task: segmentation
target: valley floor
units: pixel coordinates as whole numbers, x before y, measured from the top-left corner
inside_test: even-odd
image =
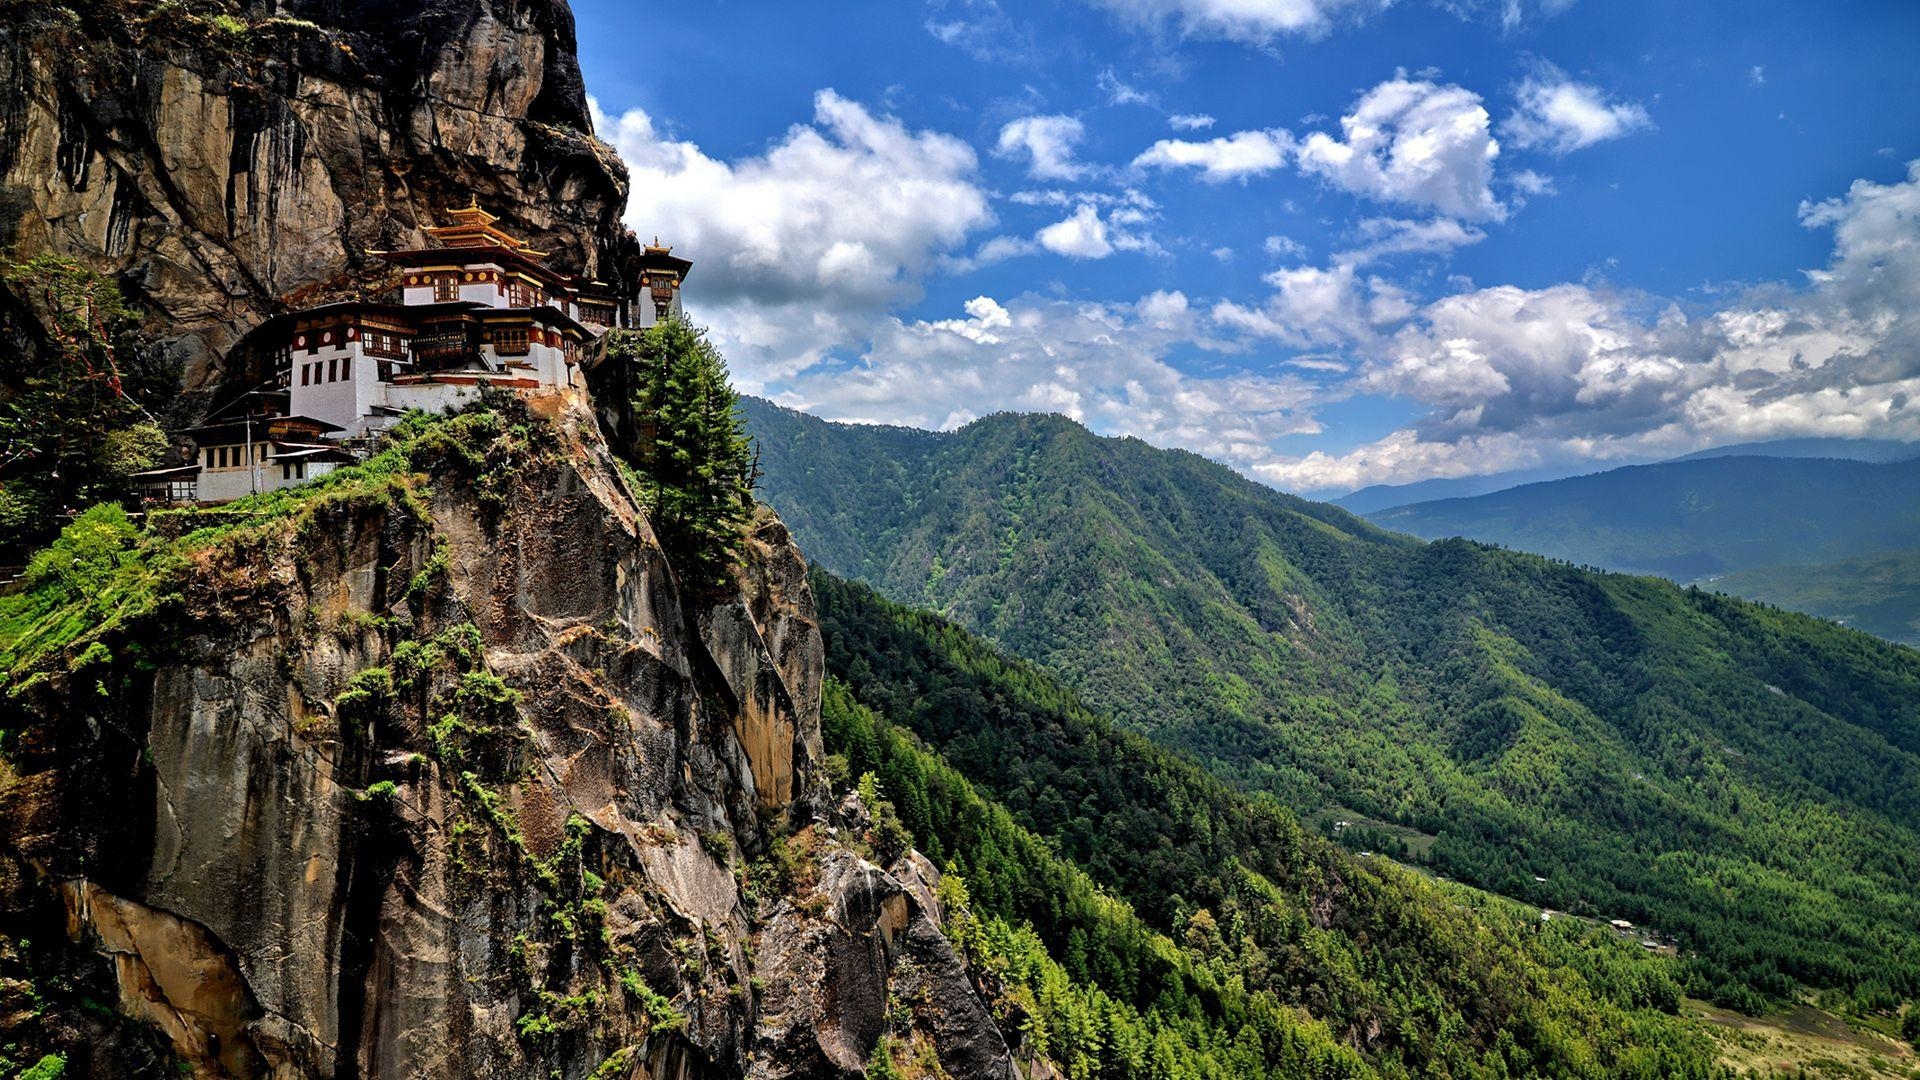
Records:
[[[1909,1047],[1881,1033],[1852,1025],[1844,1018],[1804,1004],[1784,1012],[1754,1018],[1691,998],[1685,1000],[1685,1012],[1699,1019],[1721,1048],[1721,1061],[1747,1077],[1804,1076],[1868,1080],[1920,1078],[1920,1057]]]

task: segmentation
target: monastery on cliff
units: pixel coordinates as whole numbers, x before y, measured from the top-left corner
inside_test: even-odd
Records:
[[[545,255],[497,227],[495,217],[474,205],[450,212],[451,224],[427,229],[429,247],[379,254],[394,267],[396,300],[346,301],[283,314],[259,326],[241,344],[245,350],[270,358],[275,376],[267,388],[250,391],[188,433],[198,449],[194,464],[148,471],[134,479],[148,497],[163,502],[218,502],[301,483],[356,460],[378,432],[408,411],[444,412],[477,397],[482,387],[527,392],[580,385],[609,328],[644,328],[681,313],[680,288],[692,264],[657,244],[646,246],[634,295],[616,296],[600,283],[558,273],[544,264]]]

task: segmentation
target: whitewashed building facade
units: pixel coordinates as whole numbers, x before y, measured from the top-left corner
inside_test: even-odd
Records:
[[[275,386],[246,396],[189,433],[197,445],[195,499],[209,503],[300,483],[354,459],[342,446],[376,433],[410,410],[440,412],[459,407],[488,388],[524,392],[578,386],[605,333],[613,327],[642,328],[681,314],[680,287],[692,265],[657,243],[645,246],[633,295],[618,296],[602,284],[555,272],[544,264],[545,255],[498,228],[492,215],[473,205],[450,213],[452,224],[428,229],[430,247],[379,254],[394,267],[392,299],[337,302],[280,315],[257,328],[244,343],[251,352],[269,357]],[[145,476],[149,489],[176,497],[186,486],[181,466]]]

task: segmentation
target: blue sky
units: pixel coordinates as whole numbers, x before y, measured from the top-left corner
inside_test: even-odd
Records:
[[[687,307],[723,343],[741,387],[831,418],[948,427],[1002,408],[1064,411],[1097,429],[1201,451],[1282,488],[1316,492],[1549,465],[1573,470],[1786,434],[1920,438],[1920,368],[1912,310],[1920,298],[1920,146],[1920,4],[1654,3],[1319,0],[1075,0],[1068,2],[717,3],[662,9],[588,0],[575,4],[584,68],[601,127],[635,175],[629,222],[695,260]]]

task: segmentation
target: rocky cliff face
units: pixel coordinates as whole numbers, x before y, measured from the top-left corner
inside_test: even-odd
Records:
[[[625,168],[593,135],[576,59],[572,16],[563,0],[288,0],[184,4],[155,0],[28,0],[7,5],[0,27],[0,258],[16,261],[48,251],[115,275],[145,314],[157,348],[179,364],[189,390],[214,386],[229,346],[271,313],[363,288],[378,274],[369,251],[420,244],[436,213],[474,199],[553,256],[553,264],[613,283],[622,282],[634,242],[619,223],[626,196]]]
[[[63,1054],[66,1077],[696,1078],[858,1076],[883,1036],[962,1076],[1016,1076],[1008,1047],[942,932],[934,868],[913,854],[875,866],[858,803],[836,804],[824,785],[819,713],[823,658],[802,558],[771,513],[758,521],[730,594],[685,596],[580,396],[557,395],[420,429],[364,469],[242,511],[208,511],[105,534],[85,558],[114,584],[84,586],[65,565],[48,573],[48,610],[11,624],[0,654],[34,657],[0,673],[0,1075]],[[0,259],[55,253],[116,276],[192,390],[232,380],[226,349],[268,314],[373,286],[372,250],[419,244],[435,212],[474,198],[563,266],[618,284],[635,246],[623,228],[624,169],[592,135],[563,0],[280,0],[276,3],[22,0],[0,24]],[[29,306],[0,294],[0,323],[31,349]]]
[[[113,559],[155,599],[144,605],[119,585],[72,592],[36,632],[81,628],[12,676],[0,727],[12,730],[0,768],[0,987],[0,1042],[68,1055],[68,1076],[339,1077],[806,1077],[859,1075],[883,1034],[923,1048],[955,1076],[1018,1076],[1007,1046],[942,932],[933,868],[911,852],[887,869],[869,862],[858,801],[832,806],[823,781],[819,720],[822,650],[802,561],[776,518],[761,518],[730,595],[688,597],[627,491],[583,398],[559,395],[438,423],[351,475],[289,494],[252,514],[205,512],[162,525]]]

